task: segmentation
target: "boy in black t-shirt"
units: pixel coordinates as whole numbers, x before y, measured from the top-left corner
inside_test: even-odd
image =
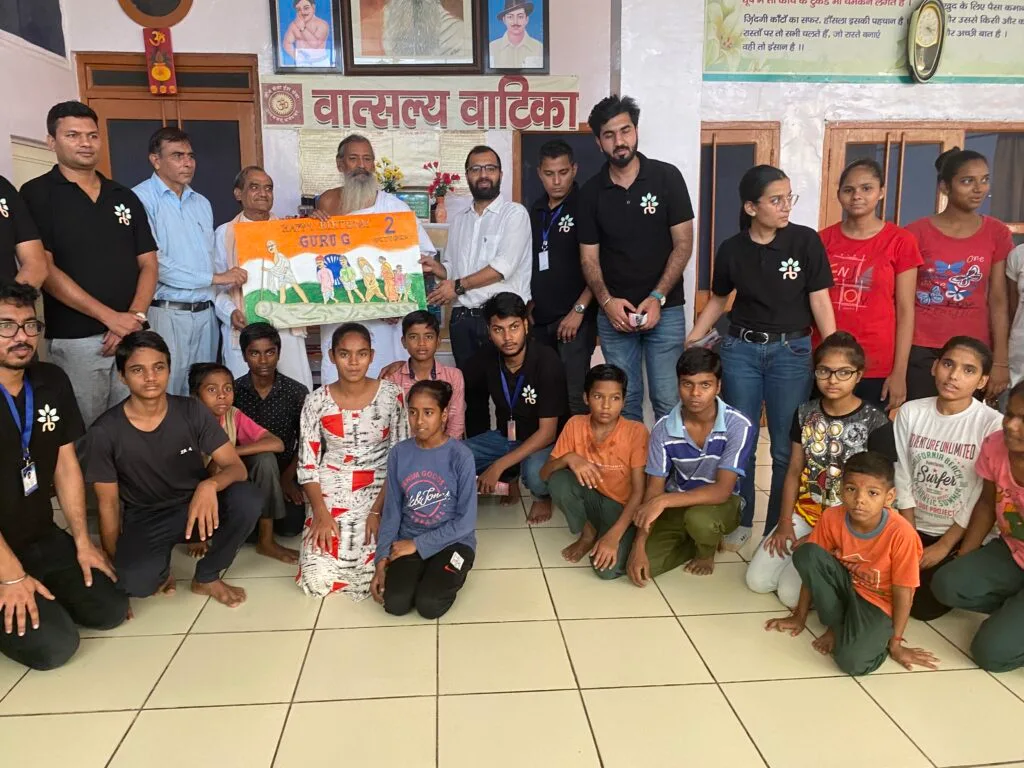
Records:
[[[247,471],[229,439],[207,408],[197,400],[166,395],[171,363],[168,346],[156,332],[139,330],[124,337],[114,354],[118,371],[131,393],[130,397],[101,416],[90,431],[87,479],[94,484],[100,507],[100,524],[102,545],[117,565],[120,587],[131,596],[144,597],[175,589],[169,567],[174,544],[209,539],[209,551],[197,564],[191,587],[193,593],[205,595],[234,608],[247,598],[243,589],[227,585],[219,575],[228,568],[261,514],[264,499],[257,488],[246,481]],[[210,475],[203,457],[210,456],[218,471]],[[118,510],[121,502],[125,507],[122,521]]]
[[[532,523],[540,523],[550,519],[552,512],[547,483],[540,479],[540,470],[548,460],[555,440],[567,414],[567,393],[564,370],[557,353],[542,344],[528,340],[529,328],[526,305],[520,297],[510,292],[502,292],[489,299],[484,306],[484,316],[492,346],[483,348],[468,362],[465,372],[466,392],[487,392],[495,407],[498,429],[485,431],[488,424],[471,423],[472,414],[467,412],[467,434],[473,435],[464,441],[475,458],[479,492],[486,494],[493,493],[502,476],[521,467],[524,482],[535,499],[527,519]],[[507,504],[519,499],[518,482],[513,482]]]

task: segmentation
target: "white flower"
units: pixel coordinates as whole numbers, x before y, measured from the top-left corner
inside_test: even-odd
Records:
[[[119,204],[114,207],[114,212],[118,219],[119,223],[127,226],[130,224],[131,216],[131,210],[123,204]]]
[[[738,69],[742,55],[742,48],[744,40],[742,18],[737,0],[709,0],[706,13],[705,52],[705,64],[709,67],[724,61],[727,70],[734,71]]]

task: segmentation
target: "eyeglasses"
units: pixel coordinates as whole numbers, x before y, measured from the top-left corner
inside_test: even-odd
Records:
[[[484,165],[476,165],[470,166],[467,170],[468,173],[479,174],[484,172],[489,173],[494,173],[500,170],[499,166],[495,164],[488,164]]]
[[[13,338],[17,335],[19,330],[24,330],[25,334],[30,337],[34,337],[38,336],[43,332],[45,325],[43,321],[35,320],[29,320],[22,324],[16,323],[12,321],[0,321],[0,337],[7,338]]]
[[[792,194],[787,196],[782,195],[778,195],[768,198],[768,202],[777,209],[781,209],[786,205],[791,208],[796,205],[799,199],[799,194]]]
[[[858,372],[858,369],[850,368],[833,369],[823,366],[819,366],[814,369],[815,378],[821,380],[827,380],[833,376],[839,381],[847,381]]]

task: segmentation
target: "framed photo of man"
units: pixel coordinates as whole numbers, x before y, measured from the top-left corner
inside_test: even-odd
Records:
[[[477,12],[481,0],[341,0],[344,20],[345,56],[345,69],[350,74],[480,74],[482,65],[482,55]]]
[[[275,72],[280,74],[293,73],[337,73],[341,71],[340,21],[336,9],[336,0],[270,0],[271,23],[275,54]]]
[[[484,27],[487,46],[485,61],[485,73],[545,74],[549,73],[549,31],[548,0],[532,0],[525,2],[518,0],[486,0],[486,13],[484,17]]]

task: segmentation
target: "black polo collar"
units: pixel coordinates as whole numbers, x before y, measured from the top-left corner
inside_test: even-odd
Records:
[[[78,184],[64,176],[60,170],[59,165],[55,164],[49,172],[45,175],[50,183],[56,185],[60,184],[71,185],[78,187]],[[123,190],[128,189],[114,180],[108,178],[98,171],[96,173],[101,182],[101,190],[111,189],[116,190]]]
[[[532,206],[532,210],[539,211],[547,213],[551,210],[548,201],[548,197],[545,193],[537,199]],[[579,188],[575,180],[570,191],[559,206],[574,205]]]
[[[755,248],[765,248],[777,251],[788,251],[791,245],[793,236],[793,229],[788,225],[777,230],[774,238],[770,243],[764,244],[752,240],[749,229],[745,230],[746,240]]]
[[[639,171],[633,183],[647,179],[647,172],[649,168],[648,160],[643,153],[637,152],[636,155],[639,160]],[[610,172],[610,163],[606,161],[601,171],[603,178],[605,188],[619,186],[611,179]]]

